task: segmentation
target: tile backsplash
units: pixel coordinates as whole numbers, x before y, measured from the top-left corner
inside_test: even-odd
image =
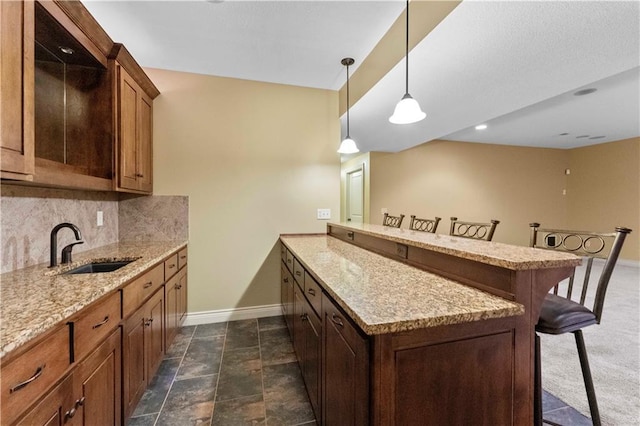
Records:
[[[0,188],[0,251],[1,267],[0,272],[4,273],[49,261],[51,228],[62,222],[71,222],[81,230],[84,243],[74,247],[74,252],[80,252],[119,241],[132,240],[161,240],[188,239],[188,196],[141,196],[135,197],[108,192],[83,191],[40,188],[16,185],[2,184]],[[58,234],[58,258],[62,247],[76,240],[70,229],[62,229]],[[103,226],[97,227],[97,211],[103,211]]]

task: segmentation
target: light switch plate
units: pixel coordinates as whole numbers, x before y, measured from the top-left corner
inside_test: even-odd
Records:
[[[97,211],[97,226],[99,227],[103,226],[104,222],[103,213],[103,211]]]
[[[331,209],[317,209],[317,219],[320,220],[327,220],[331,219]]]

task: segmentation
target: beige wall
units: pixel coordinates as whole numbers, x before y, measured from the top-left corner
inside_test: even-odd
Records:
[[[437,233],[449,233],[450,217],[455,216],[462,220],[485,221],[496,219],[501,221],[496,230],[494,241],[523,245],[528,245],[529,232],[528,223],[536,221],[565,227],[565,197],[562,192],[566,184],[565,170],[568,163],[567,152],[561,150],[441,141],[434,141],[397,153],[371,153],[371,223],[380,224],[382,219],[381,208],[387,208],[390,214],[397,215],[401,213],[406,215],[404,227],[408,227],[409,215],[428,218],[438,216],[442,218]]]
[[[350,159],[341,164],[341,171],[340,175],[341,179],[340,194],[341,205],[340,212],[340,221],[346,221],[346,207],[347,203],[346,178],[346,174],[362,166],[364,174],[363,215],[363,220],[366,224],[370,222],[369,214],[370,210],[370,153],[367,152]]]
[[[339,215],[340,161],[336,152],[340,136],[337,92],[153,69],[145,69],[162,93],[154,102],[154,193],[160,195],[189,195],[189,312],[195,312],[279,303],[279,249],[277,242],[280,233],[326,232],[326,221],[316,220],[316,208],[331,208],[334,219]]]
[[[591,230],[605,232],[613,231],[616,226],[624,226],[633,230],[626,240],[620,258],[640,260],[640,137],[614,142],[569,150],[569,165],[571,173],[568,177],[568,222],[577,229]]]

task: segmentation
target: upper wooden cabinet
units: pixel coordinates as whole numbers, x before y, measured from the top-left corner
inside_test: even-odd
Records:
[[[153,99],[159,95],[159,91],[153,84],[123,45],[116,43],[110,57],[113,61],[112,66],[116,75],[116,166],[117,170],[114,183],[116,191],[151,193],[153,188],[152,153]]]
[[[150,193],[152,189],[152,101],[160,93],[122,45],[114,43],[79,1],[25,0],[0,3],[1,20],[0,35],[0,136],[2,180],[32,181],[34,185],[112,191]]]
[[[0,5],[0,151],[1,175],[2,179],[32,180],[35,167],[34,152],[33,99],[33,67],[28,65],[33,62],[34,52],[34,2],[26,2],[2,1]]]

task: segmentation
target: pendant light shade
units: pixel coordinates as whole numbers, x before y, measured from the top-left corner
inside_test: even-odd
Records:
[[[405,40],[406,54],[405,59],[406,67],[405,74],[406,88],[405,93],[401,100],[397,104],[393,114],[389,119],[390,122],[394,124],[410,124],[420,121],[426,117],[426,113],[422,111],[418,103],[409,93],[408,87],[409,53],[409,1],[407,0],[406,3],[406,36]]]
[[[347,131],[345,139],[341,143],[339,148],[337,152],[341,154],[351,154],[359,152],[359,150],[354,140],[350,136],[350,122],[349,111],[350,107],[349,98],[349,66],[354,64],[354,58],[345,58],[341,60],[341,64],[347,67]]]

